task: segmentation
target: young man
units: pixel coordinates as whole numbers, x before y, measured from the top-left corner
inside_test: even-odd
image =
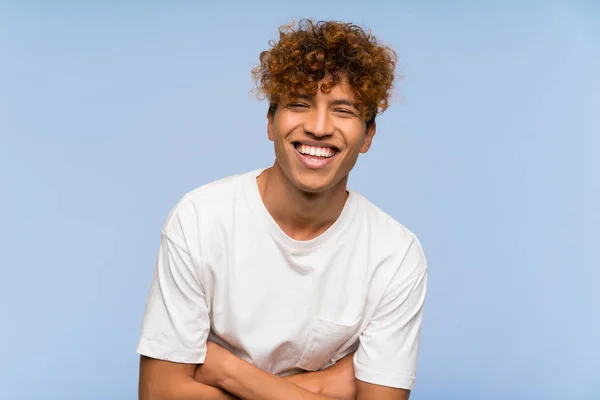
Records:
[[[369,151],[376,130],[375,115],[386,110],[394,77],[395,53],[355,25],[333,22],[314,23],[305,19],[297,26],[283,26],[279,41],[261,55],[261,64],[253,71],[260,91],[270,102],[268,113],[268,136],[275,146],[275,163],[270,167],[209,183],[185,195],[171,212],[162,231],[159,254],[137,351],[142,355],[140,369],[140,400],[269,399],[407,399],[414,383],[427,273],[426,261],[416,236],[359,194],[346,188],[349,174],[360,154]]]

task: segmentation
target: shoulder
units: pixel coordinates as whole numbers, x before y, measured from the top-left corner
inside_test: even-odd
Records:
[[[417,235],[389,214],[358,193],[354,192],[358,202],[358,209],[357,216],[360,220],[359,225],[362,229],[368,232],[368,239],[371,247],[378,255],[382,263],[394,266],[398,273],[401,268],[405,278],[422,272],[427,269],[427,262],[423,248]]]
[[[257,174],[258,170],[229,176],[208,183],[198,187],[184,194],[170,211],[163,226],[163,233],[170,235],[183,236],[186,231],[195,230],[202,220],[202,225],[206,225],[211,220],[230,212],[232,205],[243,198],[245,185],[252,176]]]

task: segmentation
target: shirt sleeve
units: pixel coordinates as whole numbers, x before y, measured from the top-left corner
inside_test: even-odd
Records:
[[[420,334],[427,283],[427,272],[426,263],[424,257],[407,280],[401,273],[397,273],[387,289],[370,322],[362,333],[359,339],[359,346],[354,357],[355,378],[359,380],[378,385],[412,390],[415,382]]]
[[[198,277],[184,239],[181,229],[175,229],[175,234],[170,234],[169,225],[162,231],[159,251],[142,325],[142,332],[137,348],[137,353],[153,358],[175,362],[199,364],[204,362],[206,354],[206,342],[210,329],[210,319],[204,290]],[[170,219],[177,221],[177,215]]]

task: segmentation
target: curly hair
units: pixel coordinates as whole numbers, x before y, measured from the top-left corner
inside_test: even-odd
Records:
[[[280,38],[278,42],[270,41],[271,49],[260,53],[260,65],[252,70],[259,98],[267,98],[270,103],[269,112],[274,112],[278,103],[300,93],[315,95],[319,89],[328,94],[344,75],[353,91],[360,113],[369,123],[388,108],[394,77],[397,58],[393,49],[380,43],[373,35],[355,24],[331,21],[314,22],[308,19],[303,19],[297,24],[282,25],[279,29]],[[319,83],[326,76],[330,79],[319,87]]]

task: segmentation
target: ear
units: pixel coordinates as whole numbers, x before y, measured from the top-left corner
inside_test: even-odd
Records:
[[[268,123],[267,125],[268,137],[270,141],[274,141],[274,113],[272,112],[268,112],[267,115]]]
[[[373,120],[373,122],[367,126],[364,140],[360,149],[360,153],[367,153],[371,146],[374,137],[376,132],[376,124]]]

